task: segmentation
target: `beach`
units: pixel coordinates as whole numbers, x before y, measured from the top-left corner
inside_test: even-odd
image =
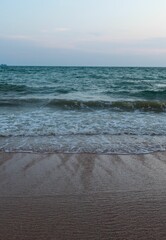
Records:
[[[23,153],[5,152],[1,151],[0,156],[0,239],[5,240],[18,240],[73,239],[137,239],[141,240],[146,239],[166,239],[166,152],[158,152],[146,154],[132,154],[116,155],[93,154],[35,153]]]

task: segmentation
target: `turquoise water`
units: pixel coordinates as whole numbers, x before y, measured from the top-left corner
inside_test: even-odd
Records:
[[[166,68],[120,68],[98,67],[9,67],[0,67],[0,149],[5,151],[60,152],[80,152],[103,153],[140,153],[161,150],[166,150]]]

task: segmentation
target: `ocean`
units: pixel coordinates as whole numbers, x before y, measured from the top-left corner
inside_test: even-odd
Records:
[[[0,69],[0,150],[8,152],[54,152],[77,153],[93,153],[114,154],[118,153],[125,154],[131,153],[136,154],[153,152],[166,150],[166,68],[112,67],[47,67],[1,66]]]

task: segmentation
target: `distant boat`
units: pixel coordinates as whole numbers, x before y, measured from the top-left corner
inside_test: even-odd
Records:
[[[4,67],[3,68],[7,67],[7,64],[1,64],[0,67]]]

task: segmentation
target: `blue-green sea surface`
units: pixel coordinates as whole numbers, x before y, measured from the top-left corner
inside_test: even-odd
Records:
[[[108,154],[113,153],[146,153],[156,151],[162,151],[166,150],[166,68],[124,68],[102,67],[27,67],[9,66],[0,68],[0,150],[7,151],[53,152],[73,152],[104,153]]]

